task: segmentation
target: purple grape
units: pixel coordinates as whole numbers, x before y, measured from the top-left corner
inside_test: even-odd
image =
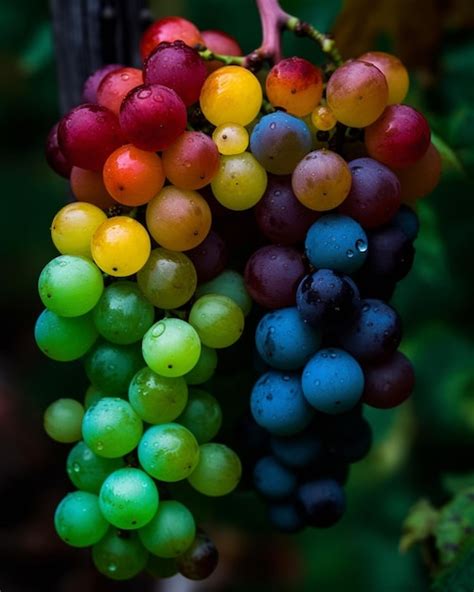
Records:
[[[382,409],[392,408],[401,404],[409,397],[413,390],[415,381],[414,369],[408,358],[400,352],[394,352],[391,357],[378,364],[372,364],[364,366],[365,386],[362,401],[370,406]]]
[[[330,479],[323,479],[307,482],[300,487],[297,495],[300,506],[306,518],[306,521],[309,526],[321,528],[329,527],[336,523],[342,516],[345,510],[346,504],[344,491],[341,486],[337,481]]]
[[[51,129],[48,135],[45,146],[45,156],[48,164],[56,173],[65,178],[69,178],[71,172],[72,166],[61,149],[58,142],[58,131],[59,123],[56,123]]]
[[[176,558],[176,564],[179,572],[185,577],[192,580],[204,580],[213,573],[217,566],[219,558],[219,554],[215,545],[208,535],[202,531],[198,531],[195,539],[192,545],[181,555]]]
[[[92,73],[86,80],[83,86],[83,92],[82,94],[84,103],[97,103],[97,92],[100,85],[104,78],[111,72],[124,67],[123,65],[119,64],[109,64],[100,68]]]
[[[192,261],[196,270],[199,283],[208,281],[220,274],[224,269],[227,262],[228,254],[226,245],[222,238],[212,229],[203,242],[193,249],[185,253]]]
[[[375,230],[369,233],[368,242],[369,246],[367,259],[361,271],[363,275],[368,274],[387,279],[398,281],[407,275],[411,268],[413,263],[415,252],[412,242],[401,229],[390,226]]]

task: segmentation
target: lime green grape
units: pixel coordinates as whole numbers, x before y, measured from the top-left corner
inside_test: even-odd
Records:
[[[98,571],[109,578],[115,580],[127,580],[132,578],[139,574],[146,567],[148,559],[148,551],[144,548],[135,532],[121,532],[111,528],[103,539],[92,548],[92,555],[93,561]]]
[[[168,501],[162,501],[159,506],[158,511],[152,520],[144,527],[138,531],[140,539],[145,547],[153,554],[163,558],[172,558],[181,555],[194,541],[196,530],[195,522],[191,513],[184,505],[177,501],[170,500]]]
[[[167,423],[172,421],[178,417],[185,407],[188,399],[188,389],[187,384],[183,377],[166,377],[158,375],[149,368],[145,367],[138,372],[131,381],[129,388],[129,400],[136,413],[145,421],[152,424]]]
[[[84,406],[86,410],[97,402],[104,397],[108,395],[99,389],[97,389],[94,385],[90,385],[87,389],[84,398]]]
[[[112,525],[122,529],[137,529],[142,527],[150,521],[157,512],[159,501],[159,496],[157,488],[153,480],[142,470],[134,468],[121,468],[108,476],[101,487],[99,499],[101,512]]]
[[[106,533],[109,525],[103,516],[100,510],[98,496],[88,492],[78,491],[70,493],[61,501],[56,510],[54,518],[55,527],[58,534],[61,539],[68,544],[75,547],[85,547],[93,545],[99,541]]]
[[[188,402],[184,411],[177,421],[192,432],[200,445],[213,439],[220,429],[222,422],[222,410],[217,400],[209,393],[201,389],[191,388],[189,392]]]
[[[34,332],[36,342],[39,348],[45,355],[54,360],[63,362],[77,360],[87,353],[97,339],[98,334],[90,314],[79,317],[69,318],[59,316],[55,313],[46,309],[40,315],[36,323]]]
[[[152,251],[145,265],[136,276],[140,288],[150,302],[155,306],[162,309],[171,309],[178,308],[184,304],[193,296],[197,283],[197,275],[192,261],[183,253],[161,248],[157,248]]]
[[[104,287],[102,274],[97,266],[87,258],[78,256],[63,255],[57,257],[48,263],[41,272],[38,283],[39,294],[44,305],[50,310],[63,317],[75,317],[83,315],[93,309],[101,297]]]
[[[199,337],[194,328],[188,323],[182,320],[174,318],[166,318],[153,325],[144,336],[142,346],[143,357],[150,368],[160,375],[168,377],[177,377],[182,376],[191,370],[196,364],[200,356],[201,344]]]
[[[71,482],[80,490],[98,494],[105,479],[114,471],[124,467],[124,461],[120,458],[109,459],[98,456],[83,441],[79,441],[71,450],[67,458],[66,469]]]
[[[143,425],[141,420],[127,401],[117,398],[104,397],[86,411],[83,421],[82,429],[84,441],[97,455],[107,458],[116,458],[129,453],[138,445],[143,431]]]
[[[247,149],[249,142],[249,134],[246,128],[238,124],[228,123],[217,126],[213,133],[212,138],[217,146],[219,153],[223,155],[234,155],[242,153]]]
[[[148,562],[146,567],[146,571],[153,577],[157,579],[161,579],[168,578],[172,577],[178,573],[176,562],[174,558],[162,558],[152,554],[149,557]]]
[[[162,481],[169,482],[175,482],[186,478],[194,471],[199,459],[199,446],[193,434],[186,428],[176,423],[168,423],[151,427],[146,431],[141,440],[138,449],[138,457],[141,465],[150,475]]]
[[[113,343],[124,345],[131,344],[142,339],[143,335],[154,322],[154,307],[145,297],[135,283],[127,281],[119,281],[112,284],[105,289],[93,313],[94,321],[99,332],[104,338]]]
[[[226,296],[235,301],[242,310],[245,316],[249,315],[252,305],[252,300],[246,288],[243,276],[237,272],[232,270],[225,270],[215,278],[198,286],[196,293],[196,297],[200,297],[207,294],[217,294]]]
[[[44,415],[44,428],[49,437],[58,442],[65,443],[72,443],[81,440],[81,431],[82,421],[84,414],[84,407],[76,400],[67,398],[63,398],[56,401],[47,408]]]
[[[205,495],[213,497],[222,496],[227,494],[234,490],[240,480],[242,469],[240,460],[236,453],[225,445],[216,443],[207,443],[200,446],[200,456],[198,464],[196,468],[187,480],[196,490]]]
[[[213,349],[203,345],[201,347],[201,353],[198,361],[191,371],[184,375],[184,378],[187,384],[194,385],[202,384],[208,381],[213,376],[217,366],[218,360],[217,352]]]
[[[212,192],[218,201],[225,207],[231,210],[238,211],[245,210],[250,208],[257,204],[264,194],[267,184],[267,174],[265,170],[250,152],[244,152],[240,154],[229,156],[222,156],[219,169],[211,183]]]
[[[189,315],[189,322],[197,332],[203,344],[209,347],[216,348],[224,348],[229,346],[236,342],[240,337],[244,328],[244,316],[242,310],[233,300],[226,296],[212,294],[208,294],[200,297],[194,304]]]
[[[129,384],[131,380],[136,373],[143,365],[143,360],[140,349],[140,344],[124,345],[113,344],[106,342],[99,342],[87,355],[84,361],[86,374],[93,385],[101,391],[108,395],[121,395],[127,393]]]

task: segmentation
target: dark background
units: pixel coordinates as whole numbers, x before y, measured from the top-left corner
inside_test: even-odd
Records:
[[[474,472],[474,344],[473,340],[474,258],[474,199],[472,177],[474,170],[474,19],[471,1],[338,0],[287,0],[282,3],[286,9],[325,30],[333,29],[344,58],[375,48],[398,53],[410,69],[412,85],[408,101],[426,113],[434,131],[434,140],[444,158],[443,181],[433,195],[418,205],[423,229],[416,243],[417,255],[414,269],[395,294],[395,302],[405,322],[403,349],[415,361],[418,385],[412,401],[393,411],[368,411],[375,433],[375,446],[369,457],[353,469],[348,489],[349,511],[340,524],[328,531],[307,531],[295,537],[268,536],[260,505],[243,495],[218,506],[209,523],[224,557],[215,580],[198,589],[245,590],[388,592],[421,592],[428,589],[428,571],[417,550],[401,555],[398,550],[402,523],[413,503],[426,496],[439,506],[450,498],[450,475]],[[86,552],[67,549],[54,535],[51,521],[55,505],[70,487],[64,475],[65,448],[48,442],[42,431],[41,414],[47,404],[60,396],[81,398],[86,386],[80,365],[63,365],[49,361],[36,351],[31,331],[40,307],[35,284],[42,266],[55,255],[48,228],[54,214],[68,197],[67,183],[50,172],[43,158],[43,143],[50,126],[59,118],[53,44],[47,3],[35,0],[5,1],[0,5],[0,128],[2,132],[1,183],[3,207],[0,216],[1,265],[0,442],[0,589],[4,592],[61,592],[153,589],[148,580],[132,584],[108,583],[94,574]],[[237,37],[246,52],[259,45],[260,33],[258,16],[252,0],[171,0],[151,2],[154,15],[178,14],[192,19],[200,28],[222,28]],[[300,54],[318,63],[323,59],[311,41],[286,39],[286,55]],[[155,589],[184,592],[189,588],[182,580]]]

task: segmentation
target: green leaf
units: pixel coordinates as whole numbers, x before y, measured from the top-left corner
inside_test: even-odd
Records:
[[[443,570],[435,579],[431,588],[432,592],[472,592],[474,588],[474,541],[473,538],[449,569]]]
[[[469,473],[458,474],[454,473],[449,473],[443,476],[442,479],[443,486],[446,490],[448,492],[454,495],[463,490],[469,488],[474,487],[474,471]]]
[[[411,509],[403,524],[402,536],[400,542],[400,548],[401,552],[405,552],[409,549],[416,543],[424,541],[434,533],[439,515],[438,511],[434,508],[428,500],[422,499],[417,502]]]
[[[473,538],[474,530],[474,486],[459,493],[445,506],[441,509],[435,529],[436,544],[439,552],[440,560],[442,565],[447,566],[454,561],[467,541]],[[471,583],[473,587],[474,578]]]

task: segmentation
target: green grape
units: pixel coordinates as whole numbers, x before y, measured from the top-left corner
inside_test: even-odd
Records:
[[[103,516],[100,510],[98,496],[88,492],[76,491],[67,495],[59,504],[56,510],[54,518],[55,527],[58,534],[61,539],[68,544],[75,547],[87,547],[95,544],[104,536],[108,529],[109,525]]]
[[[59,361],[72,361],[81,358],[92,346],[97,338],[98,334],[90,314],[79,317],[71,318],[60,317],[55,313],[46,309],[40,315],[37,320],[34,333],[36,342],[39,348],[45,355],[54,360]]]
[[[38,284],[39,294],[44,305],[50,310],[63,317],[75,317],[83,315],[92,310],[99,300],[104,288],[102,273],[94,263],[85,257],[65,255],[61,255],[52,260],[45,266],[40,275]]]
[[[226,156],[221,156],[219,170],[212,180],[211,185],[212,191],[217,200],[225,207],[231,210],[238,211],[245,210],[255,206],[262,197],[265,191],[267,184],[267,173],[262,166],[250,152],[242,152],[241,154]]]
[[[178,573],[176,562],[174,558],[162,558],[152,554],[149,557],[148,562],[146,567],[146,571],[153,577],[157,579],[163,579],[172,577]]]
[[[197,465],[199,458],[199,446],[193,434],[186,428],[176,423],[168,423],[151,427],[146,431],[141,440],[138,449],[138,456],[141,466],[152,476],[159,480],[167,482],[175,482],[184,479],[190,475]]]
[[[159,506],[158,511],[152,520],[144,527],[138,531],[140,539],[145,547],[153,554],[163,558],[173,558],[182,554],[194,541],[196,530],[195,522],[191,513],[184,505],[177,501],[170,500],[168,501],[162,501]]]
[[[152,424],[167,423],[172,421],[178,417],[185,407],[188,399],[188,389],[187,384],[183,377],[177,377],[171,378],[158,375],[149,368],[145,367],[138,372],[131,381],[129,389],[129,399],[132,406],[138,415],[145,421]]]
[[[124,461],[120,458],[109,459],[98,456],[83,441],[79,441],[71,450],[68,456],[66,466],[68,475],[72,483],[80,490],[98,494],[105,479],[114,471],[124,467]]]
[[[242,468],[240,460],[236,453],[225,445],[216,443],[208,443],[200,446],[200,456],[198,464],[196,468],[188,478],[189,483],[198,491],[203,494],[212,497],[223,496],[233,491],[238,484],[242,473]]]
[[[148,559],[148,551],[144,548],[139,539],[137,534],[133,531],[121,532],[111,528],[103,539],[92,548],[92,559],[98,571],[109,578],[115,580],[127,580],[136,576],[146,567]]]
[[[104,397],[86,411],[83,422],[82,429],[84,441],[97,455],[107,458],[117,458],[129,453],[138,445],[143,431],[143,425],[141,420],[128,402],[118,398]]]
[[[86,374],[93,385],[105,394],[117,396],[127,393],[129,384],[131,380],[136,373],[143,365],[143,359],[141,353],[139,344],[126,345],[119,345],[106,342],[99,342],[89,352],[84,361]]]
[[[232,270],[224,270],[220,275],[209,281],[198,286],[196,293],[197,298],[207,294],[219,294],[230,298],[235,301],[237,305],[241,308],[245,316],[249,315],[252,305],[252,300],[246,288],[243,276],[237,272]]]
[[[228,347],[236,342],[240,337],[244,328],[244,316],[240,307],[231,299],[226,296],[214,294],[209,294],[200,297],[194,304],[189,315],[189,322],[197,332],[203,344],[213,348],[223,348]]]
[[[222,422],[222,410],[217,400],[209,393],[201,389],[191,388],[189,392],[188,402],[183,412],[177,421],[192,432],[200,445],[213,439],[220,429]]]
[[[201,353],[197,363],[191,371],[184,375],[184,378],[188,384],[193,385],[202,384],[208,381],[213,375],[216,369],[218,360],[217,353],[215,350],[204,345],[201,345]]]
[[[77,401],[73,399],[65,398],[56,401],[47,408],[44,415],[44,428],[46,432],[53,440],[63,443],[72,443],[81,440],[81,429],[84,412],[83,406]]]
[[[194,328],[188,323],[182,320],[174,318],[165,318],[152,326],[144,336],[142,346],[143,356],[148,366],[158,374],[168,377],[177,377],[182,376],[191,370],[196,364],[200,356],[201,344],[199,337]]]
[[[84,398],[84,406],[86,410],[107,395],[93,385],[90,385],[86,391]]]
[[[112,284],[105,289],[93,313],[95,324],[99,332],[104,338],[113,343],[125,345],[141,340],[144,334],[153,323],[155,314],[153,305],[148,301],[134,282],[126,281],[119,281]]]
[[[157,488],[153,480],[142,470],[134,468],[122,468],[108,475],[101,488],[99,497],[100,507],[103,515],[112,525],[122,529],[137,529],[142,527],[150,521],[156,513],[159,503],[159,496]]]
[[[171,309],[178,308],[184,304],[193,296],[197,283],[197,275],[192,261],[183,253],[162,248],[157,248],[152,251],[150,256],[144,267],[137,273],[137,280],[141,290],[152,304],[161,309]]]

